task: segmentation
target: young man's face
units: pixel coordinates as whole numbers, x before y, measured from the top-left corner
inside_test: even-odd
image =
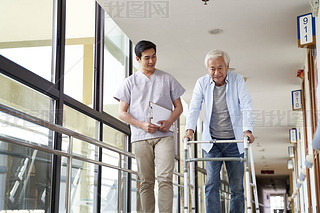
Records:
[[[209,74],[217,86],[221,86],[225,84],[225,80],[227,76],[227,72],[229,68],[230,67],[226,65],[224,60],[222,56],[216,58],[208,60],[208,66],[207,71],[208,69]]]
[[[155,50],[152,48],[150,49],[144,50],[141,55],[141,59],[140,59],[137,57],[136,56],[137,61],[141,64],[141,68],[143,71],[152,72],[155,70],[155,67],[157,59]]]

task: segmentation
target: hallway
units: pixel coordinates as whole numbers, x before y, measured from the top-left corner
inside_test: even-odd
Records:
[[[196,80],[207,72],[203,62],[207,51],[214,49],[224,49],[231,57],[229,72],[240,73],[244,78],[253,101],[254,127],[255,141],[253,145],[254,164],[261,212],[319,212],[320,198],[319,152],[311,147],[319,120],[320,88],[318,84],[320,61],[318,57],[320,36],[317,0],[248,1],[235,1],[211,0],[206,3],[200,0],[121,1],[103,0],[42,0],[10,1],[0,1],[0,109],[0,213],[18,209],[33,212],[100,212],[137,212],[141,209],[138,191],[140,185],[130,141],[130,127],[118,118],[118,102],[112,98],[124,78],[139,70],[133,49],[135,44],[142,39],[152,40],[157,46],[157,68],[172,74],[187,91],[182,97],[184,111],[177,123],[174,186],[174,212],[183,212],[183,171],[184,167],[182,138],[185,134],[186,116]],[[206,175],[204,163],[198,162],[196,168],[197,212],[205,212],[205,201],[204,190]],[[226,171],[222,170],[221,202],[225,205],[224,211],[228,211],[230,194]],[[297,31],[306,27],[312,32],[313,43],[303,44],[303,31]],[[196,138],[200,141],[204,117],[202,113],[197,126]],[[314,25],[305,24],[298,17],[309,13]],[[197,158],[204,156],[198,144],[194,154]],[[36,125],[33,119],[25,121],[28,114],[39,120]],[[20,116],[8,114],[8,110],[17,113],[26,113]],[[298,180],[302,173],[306,178]],[[58,129],[51,124],[59,125]],[[66,134],[69,130],[75,133]]]

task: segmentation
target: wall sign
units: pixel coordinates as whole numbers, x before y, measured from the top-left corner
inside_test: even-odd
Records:
[[[290,143],[297,143],[297,132],[296,128],[293,128],[289,130],[289,137]]]
[[[303,109],[302,108],[302,94],[301,90],[296,90],[291,92],[292,98],[292,110],[294,111]]]
[[[294,158],[295,150],[294,151],[294,146],[289,146],[288,149],[288,154],[290,158]]]
[[[287,165],[288,169],[293,169],[294,168],[293,161],[291,159],[287,161]]]
[[[312,46],[316,44],[315,27],[315,19],[312,15],[312,13],[308,13],[297,17],[297,25],[298,43],[298,47],[305,47]]]

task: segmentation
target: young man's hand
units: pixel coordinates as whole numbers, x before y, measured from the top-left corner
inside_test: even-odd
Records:
[[[155,133],[159,128],[158,126],[151,123],[145,122],[144,121],[141,127],[141,129],[142,129],[147,132],[150,133]]]
[[[168,132],[170,128],[172,125],[172,123],[167,120],[163,120],[156,122],[161,125],[159,129],[160,131],[164,132]]]

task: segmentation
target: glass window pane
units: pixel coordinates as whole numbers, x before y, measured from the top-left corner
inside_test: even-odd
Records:
[[[183,114],[181,114],[179,118],[179,130],[180,130],[178,134],[179,134],[180,139],[179,143],[180,141],[180,153],[179,150],[175,150],[176,152],[175,154],[179,156],[183,160],[184,156],[184,147],[183,143],[181,143],[182,140],[185,135],[186,131],[185,133],[186,123],[186,116]],[[180,173],[183,173],[183,166],[185,165],[180,165],[180,168],[182,168],[182,172]]]
[[[124,150],[126,150],[125,149],[127,142],[127,136],[124,134],[106,125],[103,125],[103,142],[118,148]]]
[[[102,176],[101,197],[101,212],[112,212],[116,213],[117,212],[118,198],[118,170],[113,169],[105,167],[103,167],[102,170]]]
[[[54,100],[32,89],[25,86],[24,85],[9,78],[4,75],[0,74],[0,103],[44,120],[46,121],[53,122],[54,118]],[[1,126],[0,130],[0,134],[10,137],[18,138],[23,140],[26,142],[39,144],[51,147],[53,139],[53,132],[45,128],[10,115],[2,112],[0,112],[0,122]]]
[[[178,186],[179,182],[180,176],[179,176],[175,174],[173,174],[173,194],[174,192],[173,199],[173,211],[171,212],[178,212],[179,207],[180,203],[179,198],[179,189],[180,187]],[[174,164],[174,172],[180,173],[178,171],[179,160],[175,159]]]
[[[123,150],[126,150],[127,138],[128,137],[124,134],[106,125],[103,125],[103,142]],[[117,166],[119,165],[119,154],[116,152],[105,149],[102,150],[103,153],[102,160],[107,163],[112,165]]]
[[[93,107],[93,87],[94,65],[94,48],[95,26],[95,1],[93,0],[82,1],[74,0],[66,0],[66,36],[65,59],[64,90],[66,94],[83,103],[88,106]]]
[[[87,136],[92,138],[96,138],[96,132],[97,124],[96,120],[82,113],[77,111],[70,107],[66,105],[64,105],[63,118],[63,126],[67,128]]]
[[[114,116],[114,117],[118,117],[118,102],[113,97],[116,92],[126,76],[128,63],[129,43],[129,39],[124,33],[109,16],[105,13],[105,33],[104,40],[105,38],[104,49],[104,97],[103,110],[108,113]]]
[[[140,69],[140,65],[138,61],[137,62],[135,52],[134,48],[135,50],[135,46],[136,45],[132,44],[132,58],[133,66],[132,66],[133,68],[132,73],[136,72]]]
[[[0,211],[3,210],[37,210],[37,212],[49,212],[50,204],[51,184],[52,178],[51,171],[52,155],[44,152],[33,149],[0,141]]]
[[[45,146],[52,147],[53,141],[53,132],[46,128],[37,125],[26,121],[7,114],[2,112],[0,112],[0,124],[1,126],[0,131],[0,135],[4,136],[5,137],[9,137],[23,140],[26,143],[32,143]]]
[[[202,173],[201,172],[197,172],[198,176],[198,199],[199,201],[198,210],[199,208],[198,212],[205,212],[205,187],[204,176],[206,176]]]
[[[26,0],[24,1],[12,0],[10,1],[0,1],[0,27],[1,31],[0,38],[0,54],[29,70],[50,81],[54,81],[51,68],[52,52],[52,34],[53,12],[53,1],[49,0],[45,1],[41,0]]]
[[[94,194],[97,189],[96,185],[97,181],[97,175],[98,167],[97,165],[78,160],[74,159],[72,161],[72,170],[70,198],[72,212],[94,212],[95,201],[96,203]],[[65,200],[66,202],[66,193],[67,185],[66,187],[67,169],[67,159],[63,157],[62,159],[61,176],[60,191],[60,195],[59,212],[65,212],[66,205]]]
[[[140,187],[140,182],[138,181],[138,177],[136,175],[132,175],[131,188],[131,212],[141,212],[142,210],[139,191]]]
[[[8,77],[0,73],[0,103],[11,107],[29,114],[33,116],[37,117],[46,121],[53,122],[54,120],[54,101],[50,98]]]
[[[121,149],[124,150],[126,150],[127,138],[128,137],[124,134],[106,125],[103,125],[103,142]],[[102,151],[103,155],[102,156],[102,161],[112,165],[117,166],[119,165],[119,154],[116,152],[110,150],[104,149]],[[128,161],[122,160],[123,164],[124,163]]]
[[[63,126],[69,129],[89,137],[97,139],[98,132],[97,134],[98,129],[98,125],[99,126],[97,121],[65,105],[64,104],[63,122]],[[97,148],[96,146],[86,142],[73,138],[73,153],[76,154],[92,159],[96,159]],[[63,137],[63,150],[66,151],[68,150],[69,139],[67,136]]]
[[[61,157],[61,166],[60,173],[61,171],[60,180],[60,185],[59,208],[59,212],[67,212],[65,211],[66,207],[66,191],[67,187],[66,183],[67,177],[67,158],[65,157]]]

